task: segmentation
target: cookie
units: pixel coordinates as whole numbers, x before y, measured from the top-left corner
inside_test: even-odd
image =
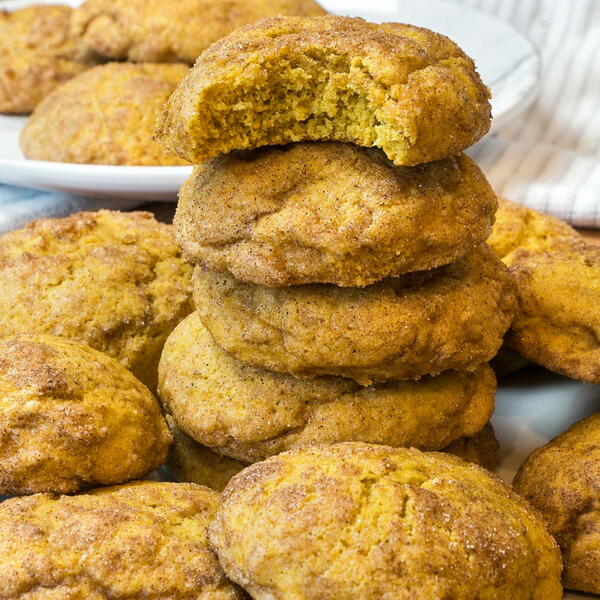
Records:
[[[81,344],[50,335],[28,335],[0,338],[0,494],[29,494],[39,492],[69,493],[87,486],[115,484],[142,477],[165,462],[171,438],[157,401],[143,384],[115,360],[102,353]]]
[[[447,370],[474,370],[495,355],[512,320],[516,306],[512,281],[506,268],[486,246],[482,245],[463,258],[437,270],[415,273],[377,283],[365,288],[342,288],[330,285],[309,285],[284,288],[270,288],[241,283],[229,275],[210,272],[196,267],[194,275],[194,298],[203,322],[219,345],[230,355],[251,365],[304,377],[329,374],[350,377],[362,384],[391,379],[416,379],[427,374],[435,375]]]
[[[600,483],[600,415],[596,414],[576,423],[568,430],[536,450],[528,457],[520,468],[513,483],[515,490],[522,495],[536,508],[561,548],[564,562],[563,580],[565,587],[595,594],[600,594],[600,513],[598,509],[598,502]]]
[[[507,345],[527,359],[565,376],[594,383],[600,383],[600,317],[597,308],[600,304],[600,249],[586,244],[582,236],[562,220],[505,200],[501,200],[492,234],[488,242],[500,258],[509,266],[517,287],[519,307],[507,339]]]
[[[61,86],[45,97],[36,108],[21,132],[20,145],[24,155],[29,159],[73,163],[117,165],[164,166],[187,165],[187,162],[165,151],[163,147],[152,140],[153,126],[162,106],[189,68],[185,64],[141,64],[111,63],[92,68]]]
[[[516,203],[500,198],[491,234],[486,242],[506,264],[511,265],[517,251],[524,250],[532,252],[543,252],[568,249],[581,244],[582,239],[579,233],[564,221],[550,215],[537,211]]]
[[[474,435],[487,423],[494,409],[495,379],[489,367],[481,365],[473,373],[449,371],[436,377],[426,377],[417,382],[396,382],[362,388],[352,379],[329,377],[304,379],[249,366],[229,356],[218,347],[202,324],[198,313],[194,313],[178,325],[165,344],[159,368],[159,394],[166,411],[172,415],[180,428],[203,445],[211,447],[220,453],[245,462],[254,462],[289,449],[310,444],[346,441],[361,441],[398,446],[411,446],[437,451],[460,437]]]
[[[164,342],[176,324],[191,311],[191,268],[185,263],[173,238],[170,226],[157,222],[151,214],[140,212],[125,213],[103,210],[97,212],[81,212],[62,219],[43,219],[31,222],[23,228],[0,236],[0,337],[23,333],[53,334],[86,344],[115,358],[151,389],[156,387],[157,367]]]
[[[559,600],[563,597],[560,581],[561,561],[558,547],[530,506],[490,472],[449,455],[355,443],[345,443],[287,452],[250,466],[231,480],[224,492],[214,523],[210,527],[209,539],[226,574],[258,600],[273,598],[301,598],[305,600],[337,600],[344,598],[411,600],[415,598],[466,600],[477,598],[509,598],[513,600]]]
[[[86,0],[74,13],[72,30],[74,34],[80,37],[84,46],[100,55],[113,60],[126,60],[136,62],[184,62],[192,64],[200,53],[211,44],[239,27],[266,17],[281,15],[316,16],[326,13],[314,0],[254,0],[250,2],[242,0],[132,0],[117,3],[112,0]]]
[[[498,466],[500,458],[500,446],[495,434],[492,424],[488,423],[477,433],[473,436],[459,438],[442,450],[442,451],[456,456],[468,462],[473,463],[489,470],[494,471]]]
[[[516,282],[519,307],[507,338],[507,343],[525,357],[553,371],[575,379],[600,384],[600,247],[583,245],[578,248],[541,253],[520,250],[512,257],[510,270]]]
[[[172,478],[179,482],[190,482],[206,486],[219,491],[223,490],[231,478],[245,468],[249,464],[220,454],[209,448],[198,443],[179,429],[173,417],[167,414],[167,419],[173,439],[168,458],[168,467]]]
[[[96,63],[98,58],[84,49],[70,32],[71,7],[62,5],[33,5],[13,11],[0,10],[0,113],[29,113],[48,94],[57,87]]]
[[[313,140],[349,142],[362,146],[381,148],[394,164],[408,166],[441,159],[460,152],[481,138],[489,129],[491,116],[488,90],[482,82],[471,59],[448,38],[425,29],[398,23],[371,24],[359,18],[327,16],[310,18],[294,17],[274,17],[239,29],[214,44],[200,55],[193,68],[170,98],[157,125],[157,138],[173,152],[193,163],[202,163],[208,158],[236,150]]]
[[[365,286],[387,277],[433,268],[450,262],[465,254],[488,237],[497,203],[494,193],[476,164],[466,154],[415,167],[394,167],[381,151],[361,148],[348,143],[296,143],[285,147],[272,147],[219,157],[197,167],[181,189],[174,223],[178,240],[190,262],[218,271],[231,273],[236,279],[265,286],[285,286],[312,283],[328,283],[344,286]]]
[[[213,518],[219,502],[219,496],[215,491],[191,484],[138,482],[128,485],[97,489],[90,493],[71,496],[40,494],[7,500],[0,504],[0,552],[4,558],[0,563],[0,597],[13,600],[71,599],[82,598],[93,600],[128,600],[132,598],[183,600],[242,600],[247,596],[226,578],[214,554],[207,545],[207,526]]]

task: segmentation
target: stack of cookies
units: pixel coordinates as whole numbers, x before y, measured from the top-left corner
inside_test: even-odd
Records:
[[[430,31],[402,24],[370,24],[360,19],[329,16],[312,18],[276,17],[235,31],[206,50],[169,100],[158,125],[157,138],[172,151],[198,166],[182,188],[174,227],[187,259],[194,264],[195,313],[182,322],[167,341],[159,370],[159,391],[179,443],[174,452],[175,466],[184,477],[222,488],[224,475],[283,451],[312,444],[356,441],[433,450],[448,448],[488,465],[493,462],[493,433],[485,427],[494,408],[495,378],[486,363],[496,355],[515,310],[514,290],[506,268],[484,243],[494,219],[497,199],[477,165],[461,152],[488,131],[490,122],[489,96],[470,59],[451,40]]]

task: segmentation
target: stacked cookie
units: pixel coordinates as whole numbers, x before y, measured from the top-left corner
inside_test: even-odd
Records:
[[[372,25],[362,20],[330,16],[315,18],[274,18],[237,30],[205,51],[169,100],[159,122],[157,138],[181,157],[198,164],[181,190],[175,225],[179,243],[195,267],[194,290],[197,311],[181,323],[166,344],[159,369],[159,392],[181,442],[177,468],[204,461],[195,478],[220,487],[224,483],[205,466],[209,463],[229,471],[289,449],[316,443],[354,441],[437,450],[482,431],[494,408],[495,380],[486,363],[497,353],[515,310],[514,290],[506,268],[485,244],[497,205],[495,195],[476,164],[461,152],[488,131],[490,118],[489,96],[470,59],[451,40],[427,30],[400,24]],[[185,436],[237,462],[225,464]],[[197,461],[185,460],[193,447]]]

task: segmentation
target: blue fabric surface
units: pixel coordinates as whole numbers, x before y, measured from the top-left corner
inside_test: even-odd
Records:
[[[120,199],[92,198],[61,193],[43,191],[0,184],[0,232],[5,232],[17,228],[34,219],[42,217],[62,217],[77,211],[86,210],[94,211],[103,208],[119,209],[124,210],[140,206],[144,203],[138,199]]]

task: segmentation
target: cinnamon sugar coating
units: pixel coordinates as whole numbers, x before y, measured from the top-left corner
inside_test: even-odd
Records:
[[[445,158],[469,147],[489,130],[491,116],[489,92],[477,74],[473,61],[454,43],[445,37],[425,29],[398,23],[371,24],[359,18],[327,16],[323,17],[274,17],[239,29],[218,41],[200,55],[195,65],[170,98],[157,125],[157,139],[173,152],[197,165],[210,157],[236,150],[311,140],[350,142],[361,146],[381,148],[394,164],[407,166]]]
[[[361,384],[392,379],[417,379],[426,374],[438,374],[446,370],[473,370],[496,355],[517,308],[513,284],[505,265],[483,244],[464,257],[444,267],[385,280],[364,288],[343,288],[331,285],[308,285],[283,288],[270,288],[242,283],[225,274],[215,273],[196,267],[194,275],[194,295],[196,306],[205,325],[219,346],[232,356],[251,365],[304,377],[329,374],[353,378]]]
[[[561,600],[562,592],[560,581],[561,561],[558,547],[530,506],[493,474],[449,455],[357,443],[345,443],[286,452],[251,466],[232,479],[223,493],[222,501],[210,529],[210,542],[228,576],[247,590],[255,600],[275,598],[296,598],[304,600],[396,599],[461,600]]]
[[[120,483],[142,477],[165,462],[171,438],[157,401],[145,386],[115,360],[84,345],[53,335],[23,335],[0,338],[0,494],[29,494],[37,492],[65,493],[78,491],[82,487]]]
[[[330,283],[347,287],[368,285],[386,277],[437,267],[459,258],[488,237],[497,203],[494,193],[476,164],[466,154],[415,167],[394,167],[382,152],[341,143],[301,143],[222,156],[195,167],[193,174],[182,186],[174,224],[178,240],[190,262],[218,271],[229,271],[236,279],[267,286],[284,286],[311,283]]]
[[[156,387],[157,367],[164,342],[175,325],[191,311],[191,269],[181,257],[180,251],[172,237],[171,227],[156,221],[150,213],[101,210],[97,212],[82,212],[58,219],[41,219],[30,223],[23,228],[0,236],[0,337],[23,333],[48,333],[75,340],[101,351],[118,360],[151,389]]]

